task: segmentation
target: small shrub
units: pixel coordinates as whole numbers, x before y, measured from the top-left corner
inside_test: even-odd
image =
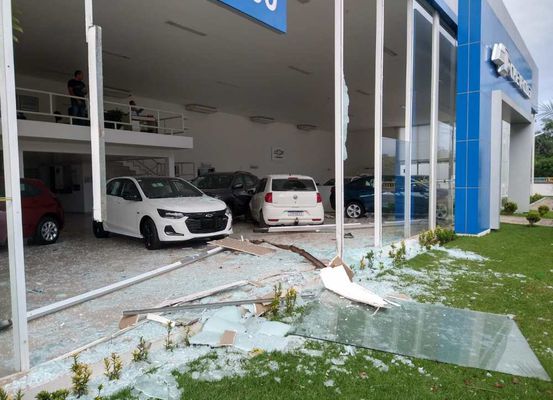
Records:
[[[61,390],[54,391],[54,392],[42,391],[37,394],[35,398],[38,400],[66,400],[69,395],[69,391],[65,389],[61,389]]]
[[[427,250],[430,250],[433,246],[437,244],[438,242],[435,231],[429,230],[419,234],[419,245]]]
[[[435,235],[436,239],[440,245],[441,246],[452,241],[456,239],[456,235],[454,230],[440,227],[435,228]]]
[[[186,328],[184,337],[183,342],[186,348],[190,346],[190,332],[191,334],[190,328],[188,325]]]
[[[151,343],[147,343],[143,337],[140,337],[138,347],[133,351],[132,355],[134,363],[135,362],[147,361],[148,359],[149,354],[149,350],[151,346]]]
[[[540,217],[544,217],[550,212],[550,208],[546,205],[543,205],[538,207],[538,212],[540,216]]]
[[[174,326],[173,322],[169,322],[167,325],[167,334],[165,340],[165,349],[172,352],[177,346],[176,345],[172,339],[172,333]]]
[[[282,295],[282,285],[280,282],[279,284],[274,286],[273,291],[273,298],[269,307],[269,313],[272,317],[273,318],[277,318],[280,310],[280,303]]]
[[[540,214],[535,210],[530,210],[526,216],[527,221],[528,220],[530,226],[533,227],[535,224],[541,220]]]
[[[368,251],[365,257],[367,261],[367,266],[369,269],[373,269],[374,265],[375,257],[375,253],[373,250],[369,250],[371,251]]]
[[[10,396],[8,394],[1,386],[0,388],[0,400],[10,400]]]
[[[365,257],[362,257],[360,261],[359,268],[360,270],[364,270],[365,269],[367,265],[366,264]]]
[[[91,368],[86,364],[78,361],[78,354],[73,356],[73,363],[71,367],[71,371],[73,372],[72,380],[73,386],[72,390],[74,395],[78,398],[84,395],[88,395],[88,385],[92,372]]]
[[[288,289],[285,295],[285,310],[286,314],[290,316],[294,313],[297,297],[297,293],[296,289],[292,287],[292,288]]]
[[[401,241],[401,242],[398,248],[393,243],[389,252],[389,256],[392,260],[393,265],[396,266],[402,265],[406,260],[406,248],[405,241]]]
[[[541,200],[544,196],[540,194],[536,193],[530,196],[530,203],[535,203],[537,201]]]
[[[504,204],[503,211],[506,215],[512,215],[517,211],[518,207],[518,205],[514,202],[510,201],[506,201]]]
[[[104,374],[110,381],[115,380],[119,380],[121,373],[123,365],[121,357],[113,352],[109,358],[104,358],[104,364],[105,370]]]
[[[101,396],[101,391],[103,390],[103,386],[104,385],[100,384],[97,389],[97,394],[94,398],[94,400],[103,400],[103,396]]]

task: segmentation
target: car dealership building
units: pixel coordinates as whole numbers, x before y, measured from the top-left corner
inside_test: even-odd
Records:
[[[67,212],[91,213],[97,222],[105,216],[105,178],[122,175],[174,175],[190,179],[205,171],[246,171],[258,176],[291,173],[312,176],[320,185],[334,177],[337,209],[343,209],[343,177],[370,175],[374,208],[367,218],[374,231],[372,239],[375,247],[440,226],[453,226],[458,234],[481,235],[498,228],[501,203],[507,197],[527,212],[533,173],[534,117],[538,96],[538,68],[501,0],[229,0],[209,1],[87,0],[17,1],[11,11],[11,0],[0,0],[2,23],[1,91],[3,158],[15,359],[16,370],[29,368],[26,316],[19,176],[42,179],[57,195]],[[78,69],[83,69],[89,97],[82,99],[69,96],[66,83]],[[337,254],[344,253],[343,214],[336,213]],[[13,31],[17,41],[12,43],[11,12],[19,16],[23,32]],[[81,100],[87,105],[85,117],[70,112],[72,105]],[[429,211],[415,215],[414,208],[421,205]]]

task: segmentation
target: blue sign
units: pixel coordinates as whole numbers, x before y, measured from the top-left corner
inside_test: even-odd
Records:
[[[287,0],[219,0],[219,1],[252,18],[259,21],[264,24],[281,32],[286,33],[287,29]]]

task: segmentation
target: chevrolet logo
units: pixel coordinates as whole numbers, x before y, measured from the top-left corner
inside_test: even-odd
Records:
[[[208,218],[212,218],[213,216],[213,214],[205,214],[205,217]]]

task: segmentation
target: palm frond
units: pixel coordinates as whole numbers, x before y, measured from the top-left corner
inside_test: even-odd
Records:
[[[553,120],[553,100],[550,100],[552,101],[542,103],[539,108],[539,114],[538,112],[539,117],[543,120]]]

